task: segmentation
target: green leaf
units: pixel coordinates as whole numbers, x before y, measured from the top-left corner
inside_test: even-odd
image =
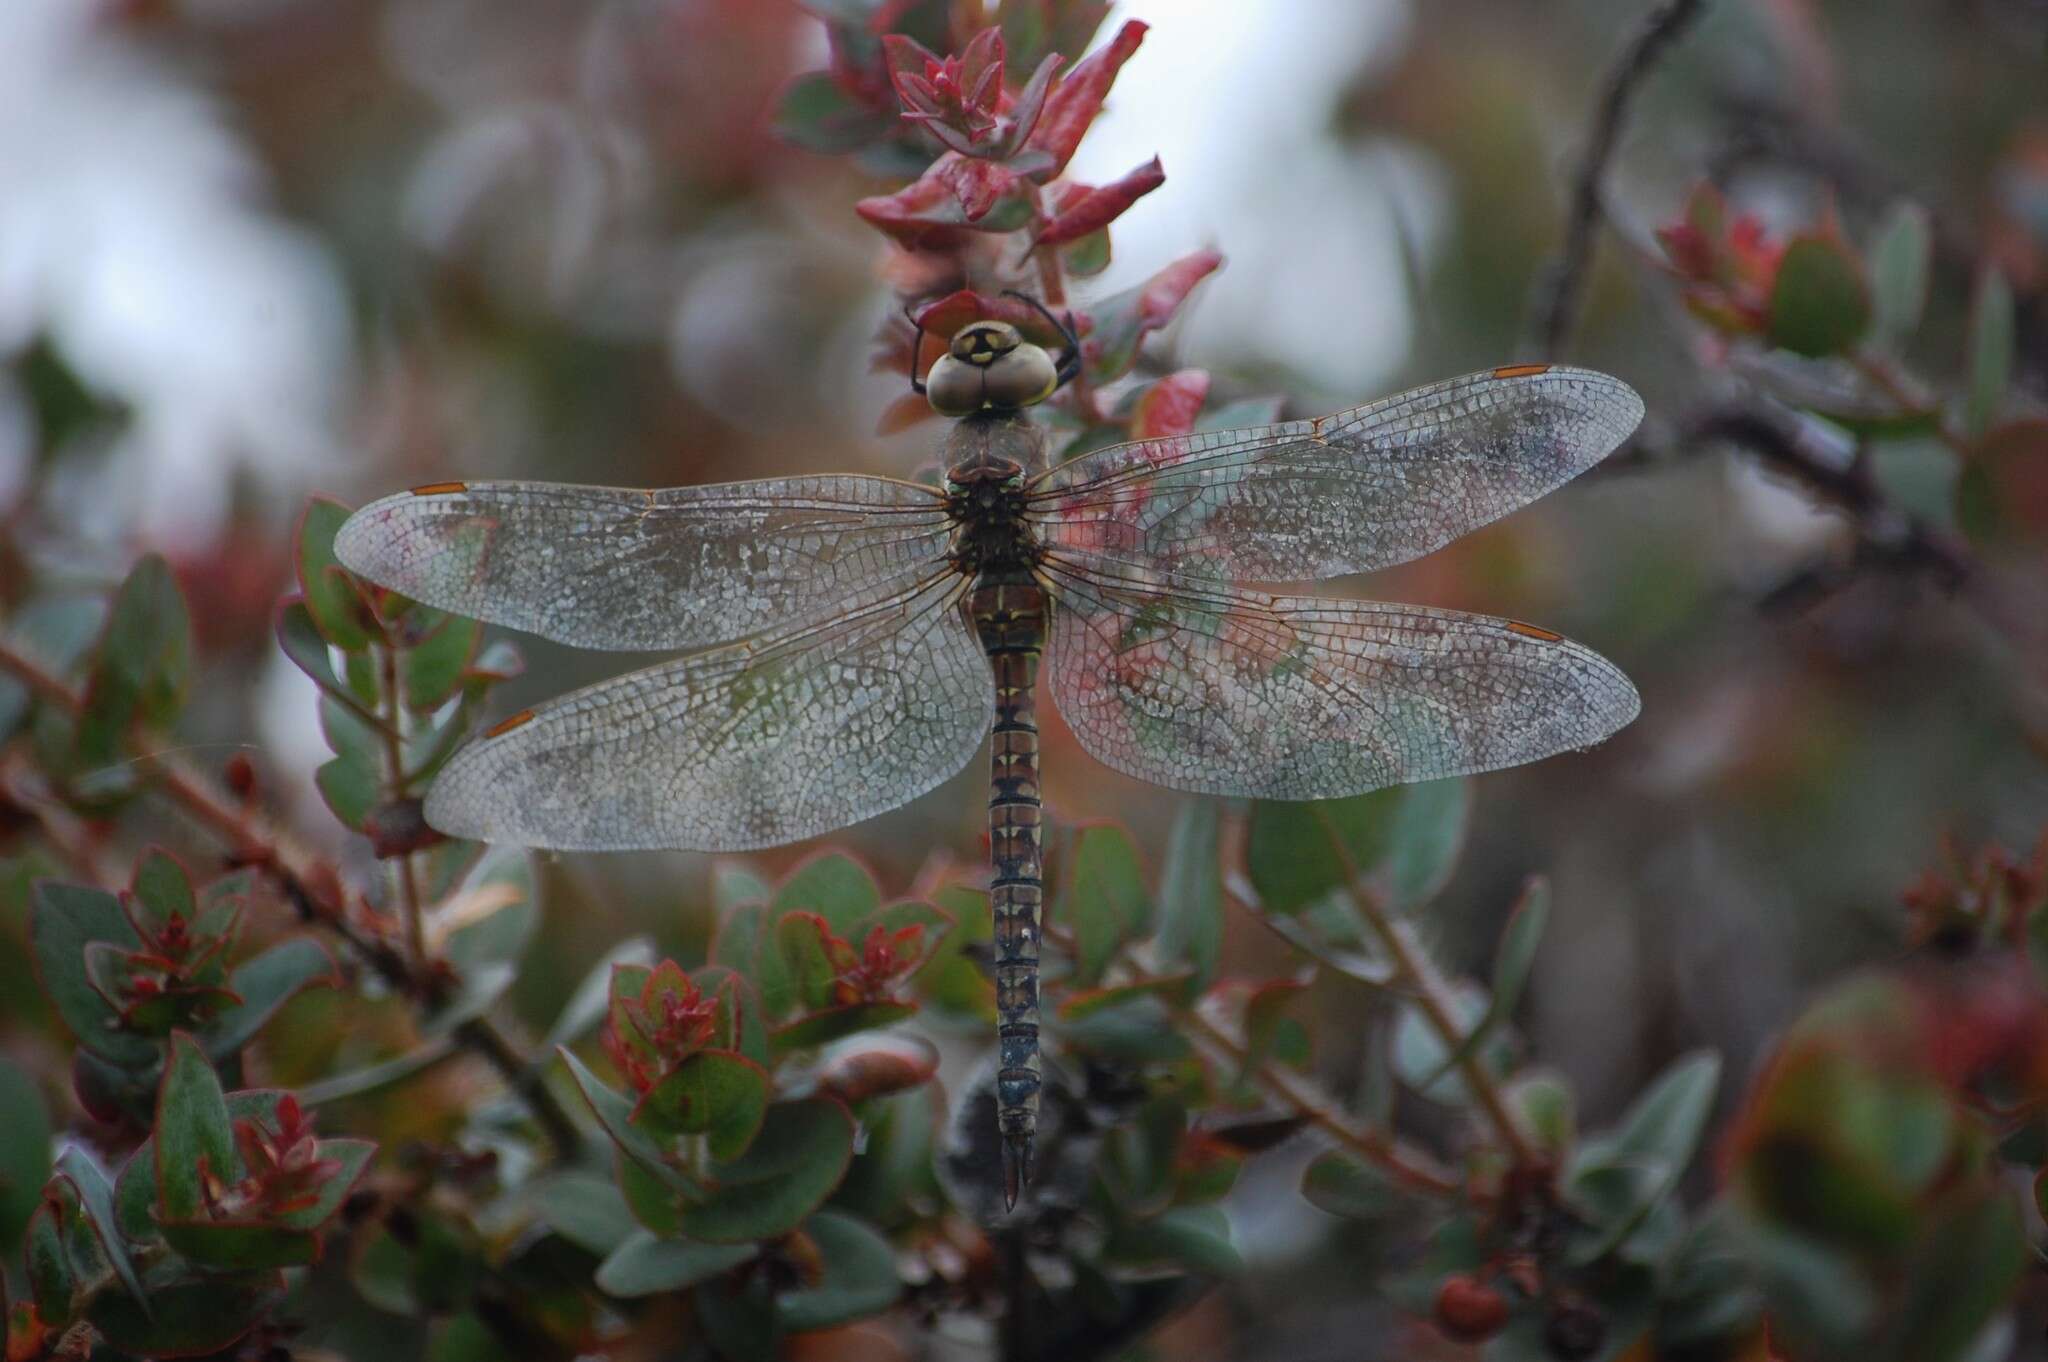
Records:
[[[946,938],[956,925],[952,914],[934,904],[920,900],[905,899],[884,905],[854,922],[846,939],[858,950],[863,946],[872,931],[879,928],[888,936],[912,925],[921,928],[919,971],[941,949]]]
[[[369,811],[381,800],[380,775],[375,767],[353,756],[338,756],[321,765],[315,773],[316,788],[336,820],[351,831],[362,831]]]
[[[883,1001],[859,1003],[827,1008],[807,1014],[770,1032],[771,1052],[778,1057],[797,1050],[816,1047],[860,1032],[885,1027],[914,1015],[918,1010],[915,1004]]]
[[[1348,883],[1344,861],[1331,841],[1339,841],[1361,873],[1368,871],[1385,859],[1402,790],[1396,787],[1350,798],[1314,802],[1260,801],[1253,804],[1247,843],[1247,872],[1264,912],[1285,915],[1299,914]]]
[[[562,1237],[599,1256],[610,1254],[640,1230],[616,1182],[590,1172],[571,1169],[554,1173],[527,1185],[524,1193],[543,1223]]]
[[[748,902],[723,911],[709,953],[710,963],[728,968],[753,981],[761,993],[764,1007],[774,1016],[795,1007],[793,987],[775,949],[763,949],[763,938],[768,932],[768,912],[765,902]]]
[[[316,1157],[322,1161],[330,1161],[339,1166],[319,1186],[317,1195],[311,1204],[279,1213],[275,1223],[302,1230],[318,1230],[337,1214],[367,1167],[377,1147],[373,1141],[351,1138],[320,1139],[316,1143]],[[232,1115],[236,1104],[231,1095],[229,1106]]]
[[[1927,210],[1911,200],[1902,200],[1892,206],[1880,228],[1870,256],[1873,288],[1873,341],[1881,346],[1895,347],[1904,342],[1918,326],[1927,298],[1932,236]]]
[[[1394,1070],[1406,1085],[1432,1100],[1463,1104],[1474,1100],[1464,1076],[1454,1071],[1451,1049],[1432,1019],[1412,1002],[1402,1002],[1397,1015],[1392,1051]],[[1460,1033],[1468,1035],[1476,1029],[1490,1008],[1486,990],[1466,979],[1452,982],[1447,1000]],[[1485,1053],[1488,1069],[1498,1069],[1509,1055]]]
[[[606,1133],[623,1153],[662,1184],[674,1190],[688,1190],[689,1182],[667,1163],[665,1150],[653,1134],[632,1122],[633,1103],[604,1084],[566,1047],[558,1051],[578,1088]]]
[[[656,957],[652,939],[644,935],[633,937],[617,944],[589,970],[562,1008],[543,1043],[545,1051],[578,1041],[603,1021],[609,1006],[611,978],[615,967],[623,965],[651,967]]]
[[[1145,934],[1152,909],[1137,848],[1127,829],[1111,824],[1096,824],[1079,828],[1067,852],[1061,890],[1054,911],[1060,921],[1071,925],[1077,939],[1076,982],[1086,987],[1098,982],[1117,950],[1127,941]]]
[[[348,508],[326,497],[310,498],[299,522],[295,540],[297,549],[296,572],[300,589],[312,620],[325,640],[346,651],[359,651],[368,648],[372,638],[365,626],[366,605],[333,552],[334,537],[349,515]]]
[[[1418,1085],[1425,1089],[1478,1052],[1494,1030],[1511,1017],[1529,977],[1547,920],[1550,899],[1547,880],[1533,875],[1526,883],[1503,932],[1497,949],[1490,996],[1484,1014],[1443,1062],[1441,1068]]]
[[[1519,1113],[1522,1126],[1543,1148],[1560,1155],[1570,1149],[1576,1138],[1576,1102],[1572,1088],[1562,1076],[1550,1071],[1538,1069],[1519,1073],[1509,1087],[1507,1095],[1511,1107]]]
[[[115,1203],[114,1188],[103,1169],[83,1146],[73,1145],[66,1149],[57,1164],[59,1173],[67,1177],[98,1240],[100,1251],[122,1284],[146,1314],[150,1309],[141,1281],[129,1252]],[[11,1122],[14,1108],[0,1107],[8,1112]]]
[[[1109,229],[1104,227],[1080,237],[1057,248],[1070,278],[1087,278],[1099,274],[1108,267],[1112,260],[1112,246]]]
[[[687,1289],[719,1275],[757,1256],[756,1244],[714,1244],[675,1239],[660,1239],[644,1229],[636,1229],[599,1265],[594,1278],[598,1287],[614,1297],[631,1298]]]
[[[1566,1198],[1588,1223],[1570,1244],[1569,1259],[1582,1264],[1597,1261],[1627,1238],[1677,1186],[1697,1151],[1712,1108],[1720,1071],[1719,1055],[1698,1050],[1674,1062],[1630,1107],[1615,1130],[1583,1141],[1565,1177]]]
[[[1470,814],[1470,784],[1464,779],[1446,779],[1402,787],[1392,817],[1389,848],[1384,865],[1391,905],[1398,909],[1414,908],[1432,900],[1450,878],[1463,844]]]
[[[771,1061],[770,1042],[763,1011],[758,996],[746,978],[725,966],[708,964],[691,973],[691,978],[701,993],[718,998],[719,1008],[712,1043],[713,1047],[735,1050],[765,1068]]]
[[[402,1082],[437,1065],[460,1051],[460,1046],[452,1036],[442,1035],[391,1058],[325,1078],[299,1088],[301,1103],[311,1106],[362,1096]]]
[[[803,1228],[815,1246],[822,1273],[817,1282],[778,1294],[775,1304],[777,1322],[784,1331],[799,1332],[832,1327],[880,1313],[893,1305],[902,1292],[893,1248],[883,1236],[858,1218],[830,1211],[819,1211]]]
[[[2004,400],[2011,369],[2014,346],[2014,304],[2010,287],[2000,269],[1989,265],[1980,276],[1974,294],[1970,324],[1969,379],[1965,412],[1965,432],[1972,437],[1982,434],[1995,422]]]
[[[1171,1013],[1156,996],[1140,995],[1114,1005],[1090,1011],[1070,1021],[1063,1019],[1058,1030],[1063,1042],[1071,1049],[1131,1065],[1174,1062],[1191,1053],[1190,1043]]]
[[[1115,1225],[1102,1251],[1104,1261],[1129,1267],[1175,1266],[1209,1276],[1232,1276],[1242,1271],[1242,1261],[1230,1241],[1229,1220],[1221,1208],[1212,1206],[1173,1207],[1151,1219]]]
[[[614,1168],[618,1190],[635,1222],[661,1238],[673,1238],[681,1233],[681,1214],[682,1196],[674,1180],[666,1180],[647,1170],[644,1165],[621,1151],[615,1151]]]
[[[1131,368],[1145,333],[1169,325],[1196,284],[1222,264],[1222,256],[1215,251],[1199,251],[1175,261],[1139,285],[1093,304],[1089,310],[1093,325],[1084,339],[1090,377],[1101,383],[1120,377]]]
[[[320,1257],[319,1239],[315,1234],[264,1221],[246,1220],[164,1219],[160,1225],[162,1235],[172,1248],[195,1264],[213,1271],[241,1271],[309,1265]]]
[[[1304,1170],[1300,1189],[1307,1202],[1328,1214],[1372,1224],[1391,1224],[1413,1209],[1413,1198],[1381,1171],[1342,1151],[1328,1151],[1317,1158]]]
[[[60,1216],[69,1216],[68,1197],[54,1200],[39,1197],[26,1231],[25,1272],[38,1313],[46,1325],[59,1330],[69,1323],[76,1284],[70,1256],[66,1249]]]
[[[955,926],[927,958],[913,982],[923,1000],[945,1020],[982,1027],[993,1023],[995,1016],[993,981],[976,962],[975,951],[985,950],[993,935],[987,892],[961,885],[943,887],[935,896],[939,906],[951,916]]]
[[[97,596],[34,597],[14,610],[6,628],[7,641],[15,651],[42,662],[49,673],[61,677],[70,675],[89,646],[102,634],[108,603]],[[30,713],[35,696],[25,683],[10,674],[0,674],[0,742],[13,736]]]
[[[143,1069],[156,1063],[161,1051],[156,1043],[120,1029],[119,1015],[106,997],[94,987],[87,968],[86,946],[101,941],[133,951],[142,945],[116,896],[96,889],[44,880],[34,887],[31,932],[38,978],[63,1022],[80,1044],[121,1069]]]
[[[775,135],[795,146],[820,155],[838,156],[856,151],[894,132],[892,120],[847,95],[829,73],[820,71],[801,74],[783,87],[772,122]]]
[[[653,1086],[636,1105],[630,1119],[665,1140],[680,1134],[705,1134],[711,1157],[723,1161],[739,1157],[760,1130],[767,1109],[770,1087],[765,1069],[735,1052],[708,1050],[690,1056]]]
[[[1158,947],[1165,960],[1186,962],[1194,967],[1197,988],[1206,987],[1215,977],[1223,933],[1222,877],[1219,848],[1220,804],[1216,799],[1198,797],[1182,800],[1170,834],[1161,878]]]
[[[440,953],[464,976],[493,964],[514,964],[521,958],[539,925],[540,913],[532,856],[525,849],[514,846],[494,846],[479,859],[442,911],[461,923],[448,932]]]
[[[230,974],[229,988],[241,999],[240,1004],[215,1017],[197,1036],[206,1051],[217,1063],[223,1063],[252,1041],[261,1029],[290,999],[311,986],[339,987],[342,979],[335,962],[323,944],[309,937],[296,937],[277,944],[245,961]]]
[[[775,951],[789,980],[793,1004],[805,1011],[822,1010],[832,1005],[838,972],[833,963],[826,942],[826,933],[831,929],[819,915],[806,911],[791,911],[775,922]]]
[[[198,916],[196,900],[189,877],[181,863],[163,848],[151,846],[144,851],[134,871],[132,893],[139,908],[147,912],[147,919],[160,928],[174,916],[181,918],[190,926]]]
[[[913,1198],[936,1189],[932,1167],[936,1109],[935,1084],[927,1084],[859,1103],[863,1147],[832,1199],[835,1207],[886,1223],[894,1223],[907,1214]]]
[[[401,687],[404,704],[416,714],[430,714],[455,695],[477,651],[483,629],[480,621],[451,615],[401,654]]]
[[[310,610],[301,596],[287,596],[280,601],[274,623],[274,629],[279,648],[289,660],[311,679],[322,692],[360,709],[361,701],[338,679],[333,667],[327,639],[321,634]]]
[[[190,679],[192,651],[191,626],[186,603],[170,569],[162,558],[152,554],[139,561],[117,592],[89,675],[76,738],[78,760],[87,765],[111,764],[120,757],[130,726],[167,727],[181,708]]]
[[[1960,1356],[1997,1312],[2006,1307],[2031,1257],[2018,1205],[2004,1189],[1995,1186],[1923,1228],[1916,1270],[1899,1306],[1894,1345],[1896,1357],[1932,1361]]]
[[[722,860],[714,863],[712,893],[714,910],[721,919],[734,910],[746,904],[767,904],[772,892],[768,883],[746,865],[739,862]]]
[[[153,1132],[161,1219],[194,1220],[205,1214],[201,1167],[223,1181],[235,1181],[241,1176],[241,1164],[235,1148],[227,1104],[218,1078],[197,1042],[182,1033],[172,1036]]]
[[[1782,255],[1771,292],[1767,333],[1770,343],[1795,353],[1815,358],[1846,353],[1868,329],[1872,307],[1859,263],[1848,248],[1832,237],[1811,232],[1791,239]]]
[[[1195,974],[1191,971],[1177,974],[1151,977],[1137,982],[1066,993],[1061,999],[1057,1011],[1062,1021],[1077,1021],[1097,1012],[1120,1007],[1139,997],[1152,996],[1172,1001],[1185,1001],[1199,991]]]
[[[871,874],[862,864],[843,853],[829,851],[816,854],[799,865],[778,887],[770,904],[770,919],[775,920],[792,909],[819,914],[835,934],[848,938],[854,923],[880,907],[880,892]]]
[[[49,1112],[39,1087],[29,1075],[12,1060],[0,1059],[0,1112],[6,1115],[0,1122],[0,1260],[11,1260],[40,1199],[39,1190],[51,1170],[51,1126]]]
[[[127,1354],[163,1358],[196,1356],[220,1351],[242,1337],[284,1297],[282,1278],[275,1272],[266,1272],[148,1281],[149,1313],[122,1293],[100,1293],[88,1308],[88,1318],[111,1346]]]
[[[681,1228],[689,1237],[709,1242],[732,1243],[773,1237],[793,1230],[823,1202],[844,1175],[851,1156],[854,1128],[845,1106],[827,1098],[810,1098],[771,1106],[760,1134],[740,1159],[713,1167],[713,1188],[705,1198],[682,1209]]]

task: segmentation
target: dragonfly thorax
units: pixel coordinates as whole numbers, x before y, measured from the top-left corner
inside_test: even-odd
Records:
[[[1027,419],[1014,413],[979,413],[958,422],[948,440],[945,482],[948,510],[955,524],[951,558],[963,572],[974,573],[988,568],[1029,567],[1037,558],[1036,536],[1026,519],[1026,481],[1043,466],[1044,435]]]

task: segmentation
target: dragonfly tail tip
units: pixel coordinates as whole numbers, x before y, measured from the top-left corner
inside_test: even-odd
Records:
[[[1007,1212],[1014,1209],[1024,1187],[1030,1184],[1032,1173],[1033,1139],[1030,1134],[1007,1134],[1004,1139],[1003,1159],[1005,1208]]]

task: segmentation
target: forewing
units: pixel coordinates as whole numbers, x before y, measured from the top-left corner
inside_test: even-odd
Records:
[[[947,779],[972,755],[993,720],[993,682],[985,657],[957,606],[964,580],[951,572],[897,589],[884,600],[835,621],[798,626],[697,654],[589,687],[503,724],[457,753],[435,783],[424,806],[428,823],[450,835],[560,849],[652,849],[741,850],[801,840],[892,809]]]
[[[1630,387],[1604,374],[1569,367],[1521,366],[1467,375],[1327,417],[1251,430],[1200,433],[1132,442],[1090,452],[1039,477],[1031,496],[1041,542],[1070,556],[1186,577],[1271,582],[1315,580],[1387,566],[1420,556],[1549,492],[1599,461],[1633,431],[1644,410]]]
[[[796,477],[651,491],[532,482],[447,483],[386,497],[357,511],[342,527],[334,546],[342,564],[365,578],[436,607],[587,648],[632,650],[699,647],[729,641],[845,602],[857,603],[880,585],[934,566],[947,547],[948,524],[939,495],[930,488],[889,479],[848,475]]]
[[[1636,717],[1640,700],[1626,676],[1607,659],[1559,636],[1519,622],[1404,605],[1269,595],[1231,588],[1169,589],[1132,578],[1114,583],[1047,562],[1057,601],[1045,666],[1049,691],[1084,749],[1117,770],[1169,787],[1216,794],[1285,799],[1337,798],[1386,786],[1511,766],[1600,742]]]

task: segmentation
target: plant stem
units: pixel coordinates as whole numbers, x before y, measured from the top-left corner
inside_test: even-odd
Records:
[[[1462,1183],[1425,1154],[1407,1147],[1388,1132],[1355,1120],[1308,1078],[1269,1060],[1251,1066],[1250,1076],[1272,1096],[1355,1155],[1387,1173],[1395,1182],[1416,1191],[1439,1197],[1454,1197],[1462,1192]],[[1197,1034],[1196,1040],[1241,1069],[1249,1057],[1249,1048],[1223,1025],[1204,1015],[1198,1007],[1179,1013]]]
[[[1466,1051],[1467,1032],[1458,1015],[1450,987],[1409,925],[1394,914],[1364,875],[1336,828],[1318,811],[1317,816],[1348,880],[1352,899],[1377,936],[1421,1016],[1438,1035],[1448,1054]],[[1535,1168],[1545,1163],[1521,1128],[1500,1087],[1479,1053],[1462,1053],[1455,1067],[1517,1168]]]
[[[350,921],[345,902],[329,902],[311,886],[342,883],[334,868],[301,846],[253,809],[238,808],[177,757],[145,748],[137,735],[129,735],[137,766],[154,780],[161,795],[226,845],[232,861],[264,870],[308,925],[316,925],[344,941],[400,994],[422,1007],[431,1001],[427,978],[392,945],[364,933]],[[457,1028],[463,1044],[490,1064],[528,1106],[563,1158],[573,1158],[582,1141],[577,1124],[540,1080],[540,1071],[525,1063],[502,1034],[483,1017]],[[32,658],[0,642],[0,670],[15,676],[40,698],[75,715],[83,710],[82,698]]]
[[[1067,294],[1063,268],[1056,247],[1034,246],[1030,252],[1037,271],[1042,299],[1047,308],[1055,310],[1067,307]],[[1075,374],[1069,385],[1078,411],[1084,420],[1092,422],[1096,419],[1095,396],[1088,382],[1085,363]],[[1045,211],[1042,186],[1034,186],[1032,196],[1034,238],[1048,224],[1049,218]]]
[[[1548,271],[1536,318],[1535,332],[1539,356],[1553,358],[1562,348],[1571,331],[1593,251],[1595,230],[1600,218],[1600,183],[1618,138],[1629,104],[1644,78],[1652,71],[1663,54],[1704,12],[1707,0],[1667,0],[1647,15],[1608,74],[1574,179],[1564,244],[1558,258]]]
[[[1866,350],[1850,356],[1850,362],[1860,375],[1895,405],[1902,416],[1933,415],[1936,436],[1957,455],[1966,458],[1970,455],[1969,443],[1953,429],[1936,404],[1914,390],[1908,379],[1885,357]]]
[[[387,643],[379,646],[382,686],[388,707],[387,724],[382,733],[386,767],[385,799],[396,800],[403,796],[405,775],[402,740],[403,710],[399,687],[396,646]],[[412,855],[408,852],[393,858],[398,894],[409,953],[415,965],[424,965],[429,958],[424,932],[422,903]]]

